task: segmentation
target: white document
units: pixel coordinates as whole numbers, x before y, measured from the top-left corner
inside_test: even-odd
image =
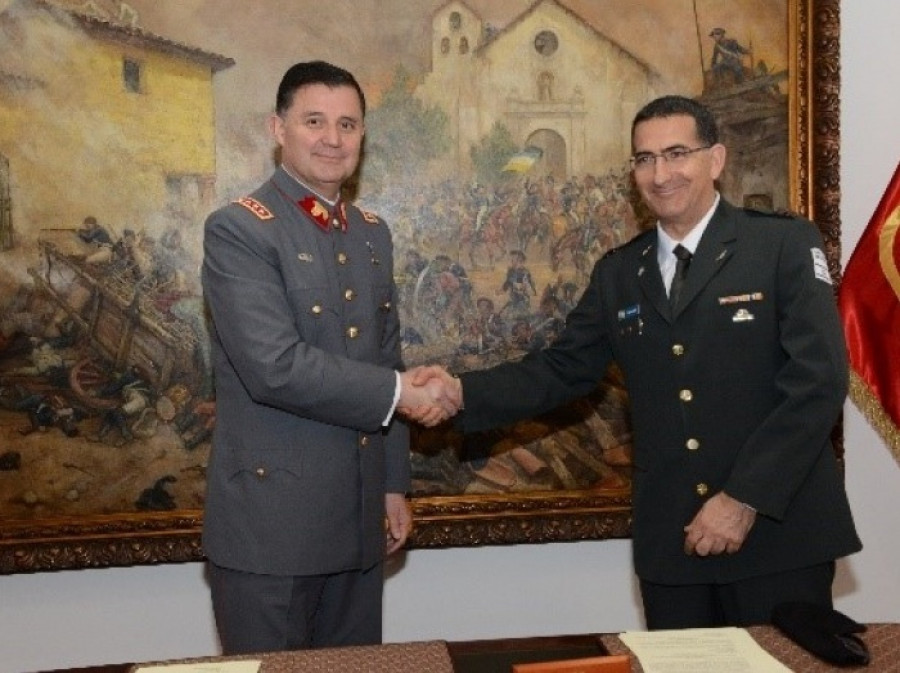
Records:
[[[641,632],[635,631],[622,633],[619,637],[638,659],[645,673],[696,673],[700,672],[731,673],[791,673],[790,669],[781,663],[758,644],[746,630],[733,627],[719,628],[647,631]]]
[[[161,665],[145,666],[134,669],[134,673],[258,673],[261,660],[242,660],[240,661],[218,662],[204,662],[183,664]]]

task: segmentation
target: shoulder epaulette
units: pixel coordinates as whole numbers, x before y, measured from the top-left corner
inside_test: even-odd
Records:
[[[363,209],[359,209],[361,213],[363,218],[367,223],[375,225],[379,224],[379,217],[373,212]]]
[[[275,218],[274,214],[263,204],[257,200],[248,196],[237,198],[234,202],[248,209],[260,220],[269,220]]]
[[[645,238],[653,232],[653,229],[649,229],[636,235],[636,236],[625,242],[617,246],[612,248],[605,253],[602,258],[605,258],[613,255],[633,245],[641,245],[640,241]]]

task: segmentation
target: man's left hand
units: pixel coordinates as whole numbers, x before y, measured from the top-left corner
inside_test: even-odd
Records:
[[[391,554],[401,548],[405,543],[412,529],[412,517],[410,508],[404,494],[400,493],[387,493],[385,497],[386,515],[386,548],[387,554]]]
[[[755,521],[756,513],[753,509],[732,498],[724,492],[720,492],[708,500],[701,508],[689,525],[684,528],[685,534],[684,549],[686,554],[699,556],[716,555],[724,553],[732,554],[739,551]]]

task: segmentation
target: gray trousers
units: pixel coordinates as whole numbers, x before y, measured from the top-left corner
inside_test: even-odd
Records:
[[[379,563],[370,569],[315,576],[281,576],[256,574],[221,567],[209,562],[207,566],[214,613],[223,655],[355,645],[380,644],[382,639],[383,564]]]

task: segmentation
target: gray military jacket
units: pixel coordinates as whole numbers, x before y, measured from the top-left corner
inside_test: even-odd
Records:
[[[382,428],[392,403],[401,358],[391,235],[384,221],[347,203],[332,209],[280,168],[255,193],[215,211],[205,222],[203,284],[210,315],[217,412],[210,462],[202,539],[206,556],[217,565],[256,573],[286,575],[323,574],[370,567],[383,558],[385,548],[384,493],[405,493],[409,487],[408,429],[397,420]]]

